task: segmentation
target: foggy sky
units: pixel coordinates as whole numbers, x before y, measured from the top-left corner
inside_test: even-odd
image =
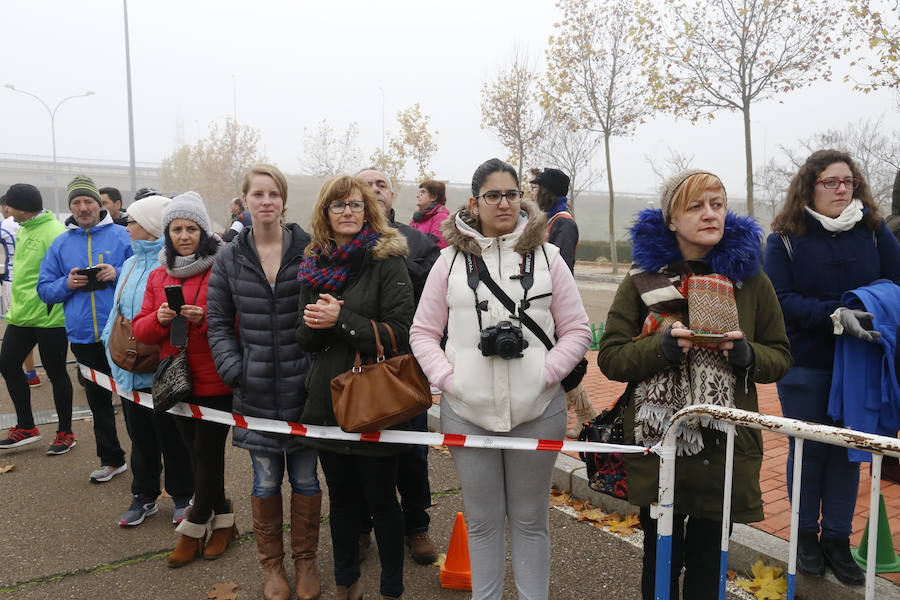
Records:
[[[210,121],[222,121],[236,112],[237,120],[261,130],[263,153],[287,172],[300,173],[304,127],[312,129],[324,117],[340,132],[353,120],[360,128],[359,143],[365,158],[382,142],[382,89],[386,130],[396,131],[395,113],[418,102],[431,120],[439,149],[431,163],[439,178],[466,183],[479,161],[509,155],[480,125],[480,85],[507,60],[515,43],[525,47],[539,65],[557,13],[552,0],[521,2],[484,0],[363,2],[334,0],[326,2],[256,0],[253,4],[231,1],[132,0],[128,3],[134,97],[136,160],[157,163],[176,148],[178,116],[183,121],[183,142],[192,143],[206,134]],[[58,156],[128,161],[128,145],[122,1],[112,0],[1,0],[0,82],[37,94],[53,108],[61,98],[91,90],[97,95],[66,101],[55,117]],[[613,138],[613,177],[618,191],[651,192],[657,183],[643,155],[664,158],[668,146],[695,158],[693,164],[720,174],[728,188],[743,196],[744,178],[743,132],[740,113],[721,113],[712,121],[693,125],[664,115],[644,124],[632,138]],[[753,107],[755,165],[778,153],[778,144],[794,145],[798,138],[885,113],[885,126],[897,131],[900,121],[891,92],[862,95],[836,79]],[[33,99],[0,86],[0,153],[50,156],[51,141],[48,112]],[[599,148],[594,163],[604,162]],[[605,178],[593,187],[606,189]],[[410,163],[406,175],[416,175]]]

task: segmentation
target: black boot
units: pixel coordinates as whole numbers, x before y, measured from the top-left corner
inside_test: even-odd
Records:
[[[812,532],[798,532],[798,539],[796,565],[797,571],[805,575],[822,576],[825,574],[825,565],[822,548],[819,542],[817,533]]]
[[[850,553],[848,538],[827,538],[823,537],[821,541],[821,547],[824,554],[825,560],[840,581],[848,585],[862,585],[865,581],[865,575],[853,558]]]

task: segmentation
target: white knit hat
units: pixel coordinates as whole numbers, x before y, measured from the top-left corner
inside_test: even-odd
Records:
[[[162,217],[164,211],[171,201],[168,197],[156,195],[143,198],[132,203],[128,208],[127,215],[135,221],[154,238],[160,238],[163,234]]]
[[[204,232],[208,235],[212,235],[212,228],[209,216],[201,196],[196,192],[192,191],[188,191],[173,198],[163,214],[162,225],[164,232],[171,222],[176,219],[187,219],[197,223]]]

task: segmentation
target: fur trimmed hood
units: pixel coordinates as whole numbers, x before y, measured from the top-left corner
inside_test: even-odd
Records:
[[[408,257],[409,250],[406,238],[393,227],[388,227],[388,231],[382,234],[371,250],[372,257],[376,260],[383,260],[391,256]]]
[[[478,256],[482,256],[482,250],[491,240],[482,235],[478,228],[478,221],[466,205],[458,210],[443,222],[441,229],[442,234],[448,245],[453,247],[460,251]],[[547,240],[547,222],[546,215],[532,202],[527,200],[522,202],[517,224],[514,230],[510,235],[519,235],[514,246],[514,251],[519,254],[525,254],[541,246]]]
[[[755,219],[738,215],[729,211],[726,215],[723,237],[704,259],[715,273],[720,273],[738,284],[760,271],[762,260],[762,230]],[[646,271],[657,272],[669,265],[677,264],[684,261],[675,234],[667,228],[660,209],[643,209],[638,214],[635,222],[629,231],[633,249],[632,255],[634,264]]]

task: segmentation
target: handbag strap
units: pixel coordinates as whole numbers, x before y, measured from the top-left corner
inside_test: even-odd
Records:
[[[132,264],[125,278],[122,282],[119,292],[116,298],[116,311],[120,313],[119,306],[122,293],[130,275],[134,269],[137,261],[135,260]]]
[[[381,342],[380,337],[378,330],[377,323],[373,320],[370,319],[370,324],[371,322],[373,328],[376,346],[376,362],[381,362],[385,360],[385,354],[383,346]],[[391,336],[393,339],[393,334],[391,331]]]
[[[392,329],[388,323],[384,322],[381,323],[387,330],[391,341],[392,355],[397,356],[399,352],[395,335]]]

